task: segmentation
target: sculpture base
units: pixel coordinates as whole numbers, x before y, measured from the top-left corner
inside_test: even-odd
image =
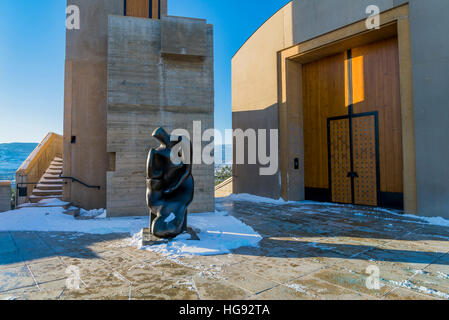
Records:
[[[150,230],[149,228],[146,228],[142,229],[142,246],[149,246],[163,244],[168,242],[172,239],[165,239],[159,238],[153,235]],[[200,239],[197,234],[197,232],[193,229],[189,227],[188,227],[186,232],[184,233],[190,235],[190,238],[185,240],[195,241],[199,241]]]
[[[142,230],[142,246],[149,246],[161,244],[169,242],[168,241],[168,239],[162,239],[157,237],[152,234],[151,233],[149,228],[145,228],[143,229]]]
[[[187,240],[192,240],[199,241],[200,239],[197,233],[198,232],[193,229],[194,228],[187,227],[187,229],[186,233],[190,234],[191,238]]]

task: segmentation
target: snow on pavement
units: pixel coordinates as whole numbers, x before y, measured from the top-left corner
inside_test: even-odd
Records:
[[[0,213],[0,232],[5,231],[25,231],[48,232],[74,232],[90,234],[128,233],[133,234],[140,230],[148,224],[148,218],[125,218],[77,220],[72,216],[64,214],[65,209],[61,207],[26,207],[16,210]]]
[[[227,197],[221,198],[220,197],[220,201],[241,201],[257,203],[263,203],[277,205],[281,205],[297,203],[292,201],[288,202],[284,200],[281,197],[279,200],[268,198],[253,195],[247,194],[232,194]]]
[[[47,207],[61,207],[66,206],[70,204],[69,202],[65,202],[59,199],[55,198],[51,198],[49,199],[44,199],[42,200],[38,203],[26,203],[18,206],[18,208],[34,207],[38,206]]]
[[[105,218],[105,210],[93,210],[89,212],[82,210],[82,216],[88,217],[92,216],[97,218],[86,220],[77,220],[73,216],[64,214],[65,209],[61,207],[26,207],[16,210],[0,213],[0,231],[70,232],[92,234],[128,233],[136,236],[125,240],[132,245],[137,245],[142,228],[148,227],[148,217],[114,218]],[[201,255],[215,255],[227,253],[234,249],[244,246],[257,246],[262,237],[249,226],[234,217],[230,216],[225,212],[193,214],[188,216],[188,225],[198,231],[199,241],[189,241],[190,235],[184,234],[172,240],[162,244],[143,248],[143,249],[159,253],[165,256],[175,257]]]
[[[294,204],[300,206],[315,205],[325,206],[332,207],[338,207],[333,210],[343,210],[351,205],[338,204],[334,203],[329,203],[310,201],[286,201],[281,198],[279,200],[261,197],[248,194],[232,194],[229,196],[224,198],[220,198],[220,202],[230,201],[243,202],[260,203],[264,204],[281,205]],[[408,214],[402,214],[397,211],[379,207],[374,209],[376,211],[412,219],[416,220],[415,223],[421,223],[438,226],[449,227],[449,220],[445,219],[441,217],[427,217]],[[355,212],[354,215],[359,216],[365,216],[366,214],[361,212],[359,213]],[[301,207],[297,208],[301,210]]]
[[[216,255],[230,253],[231,250],[246,246],[257,246],[263,238],[249,226],[232,216],[230,216],[225,212],[210,213],[194,214],[188,216],[188,225],[199,232],[196,233],[201,240],[189,240],[190,234],[183,234],[172,240],[161,244],[144,247],[142,249],[154,252],[174,258],[184,256],[207,255]],[[133,245],[140,246],[141,240],[141,234],[139,233],[133,236]]]

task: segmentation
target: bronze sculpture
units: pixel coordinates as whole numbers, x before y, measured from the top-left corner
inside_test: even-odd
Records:
[[[194,180],[192,176],[192,145],[190,141],[190,154],[182,148],[183,138],[178,136],[173,142],[172,138],[163,128],[159,128],[154,131],[152,136],[160,142],[160,146],[150,150],[147,162],[147,175],[146,179],[147,187],[147,202],[150,212],[150,234],[158,238],[173,238],[182,233],[187,231],[187,209],[193,199],[194,193]],[[172,162],[173,154],[174,151],[177,157],[180,161],[177,163]],[[186,157],[190,157],[190,161],[186,161]]]

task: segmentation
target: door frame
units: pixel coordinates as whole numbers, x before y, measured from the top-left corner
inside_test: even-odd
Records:
[[[343,51],[347,49],[356,47],[393,37],[398,37],[399,70],[402,125],[403,179],[403,195],[403,211],[410,214],[418,214],[416,171],[416,157],[412,71],[410,67],[412,63],[410,33],[409,4],[407,3],[380,13],[380,29],[366,30],[365,20],[361,20],[329,32],[293,45],[293,46],[277,51],[278,73],[279,142],[279,151],[281,187],[281,196],[284,200],[297,201],[305,200],[303,141],[303,131],[302,66],[306,64]],[[292,163],[295,158],[300,159],[300,169],[296,170]],[[292,144],[292,132],[297,132],[299,143]]]
[[[376,163],[376,181],[377,205],[373,207],[378,207],[381,202],[380,168],[380,156],[379,133],[379,120],[378,111],[369,112],[356,114],[352,113],[352,104],[349,108],[349,114],[343,116],[331,117],[327,119],[327,132],[328,154],[328,167],[329,191],[332,203],[332,178],[331,135],[330,129],[331,121],[341,120],[348,119],[349,123],[349,130],[350,152],[350,162],[351,172],[354,172],[354,159],[353,132],[353,119],[357,118],[374,116],[375,134]],[[356,205],[355,200],[355,177],[351,177],[351,204]],[[368,204],[363,206],[369,206]]]

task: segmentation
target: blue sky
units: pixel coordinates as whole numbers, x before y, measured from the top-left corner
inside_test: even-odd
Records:
[[[65,14],[66,0],[1,0],[2,6],[0,13],[0,143],[11,142],[40,142],[49,131],[62,133],[63,123],[65,36]],[[184,16],[207,19],[209,23],[214,24],[215,46],[215,127],[222,131],[232,127],[231,100],[231,59],[233,55],[249,36],[267,19],[289,1],[282,0],[169,0],[168,15]]]

